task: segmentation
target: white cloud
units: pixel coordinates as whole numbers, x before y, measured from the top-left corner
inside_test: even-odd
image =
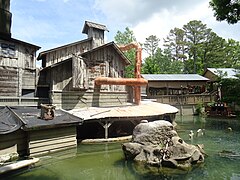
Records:
[[[147,37],[151,35],[155,35],[162,40],[159,42],[163,44],[163,38],[166,38],[170,30],[176,27],[180,28],[191,20],[200,20],[220,36],[226,38],[232,38],[236,40],[240,40],[240,33],[239,35],[240,24],[233,25],[229,25],[225,22],[217,22],[213,16],[213,13],[208,4],[209,0],[137,0],[123,0],[119,1],[113,0],[53,0],[49,1],[45,0],[32,0],[27,3],[23,0],[11,0],[11,7],[13,15],[12,31],[13,37],[25,41],[41,46],[45,49],[60,45],[61,45],[85,38],[85,35],[80,34],[85,20],[89,20],[106,25],[110,31],[106,36],[109,41],[112,41],[118,30],[123,31],[128,27],[133,30],[136,37],[139,42],[144,42]]]
[[[220,36],[227,38],[235,38],[236,40],[240,40],[238,31],[239,25],[235,25],[231,26],[224,22],[220,22],[216,21],[211,8],[209,6],[209,0],[185,0],[181,1],[171,0],[166,1],[152,0],[147,1],[145,0],[124,0],[120,1],[104,0],[95,0],[95,4],[94,8],[104,14],[110,23],[110,26],[117,27],[123,26],[128,27],[133,30],[136,37],[139,42],[144,42],[147,37],[151,35],[155,35],[162,40],[160,43],[163,43],[163,38],[166,38],[170,30],[176,27],[181,28],[191,20],[200,20]]]

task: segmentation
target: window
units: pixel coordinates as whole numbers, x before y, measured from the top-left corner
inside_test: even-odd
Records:
[[[16,54],[16,48],[14,44],[1,43],[0,56],[6,57],[15,58]]]

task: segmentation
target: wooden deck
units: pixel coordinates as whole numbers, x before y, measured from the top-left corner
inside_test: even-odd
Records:
[[[87,131],[93,137],[107,139],[112,137],[108,136],[114,134],[114,137],[131,135],[133,129],[141,120],[145,119],[152,121],[162,119],[173,121],[178,110],[178,109],[170,105],[153,102],[142,102],[142,105],[131,105],[115,107],[93,107],[77,109],[70,111],[66,111],[58,108],[55,112],[55,117],[51,120],[40,119],[40,109],[27,107],[8,107],[9,112],[16,121],[14,122],[21,122],[20,127],[15,131],[3,134],[0,134],[0,151],[4,150],[17,144],[17,151],[20,156],[34,156],[44,154],[55,151],[58,151],[69,148],[76,147],[78,138],[82,140],[83,134]],[[102,132],[102,136],[98,136],[98,129]],[[126,135],[126,130],[128,131]],[[84,138],[88,139],[89,137]]]

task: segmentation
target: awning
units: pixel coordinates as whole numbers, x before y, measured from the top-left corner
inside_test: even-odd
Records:
[[[78,109],[74,109],[69,111],[67,111],[75,116],[76,116],[85,120],[90,120],[106,118],[120,118],[141,117],[145,117],[161,115],[168,114],[174,114],[178,112],[178,109],[170,105],[154,102],[146,101],[142,101],[140,105],[131,105],[116,107],[90,107]]]

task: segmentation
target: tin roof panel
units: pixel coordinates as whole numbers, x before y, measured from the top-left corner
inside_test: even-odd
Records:
[[[141,74],[141,76],[145,79],[149,81],[209,81],[209,79],[197,74]]]

